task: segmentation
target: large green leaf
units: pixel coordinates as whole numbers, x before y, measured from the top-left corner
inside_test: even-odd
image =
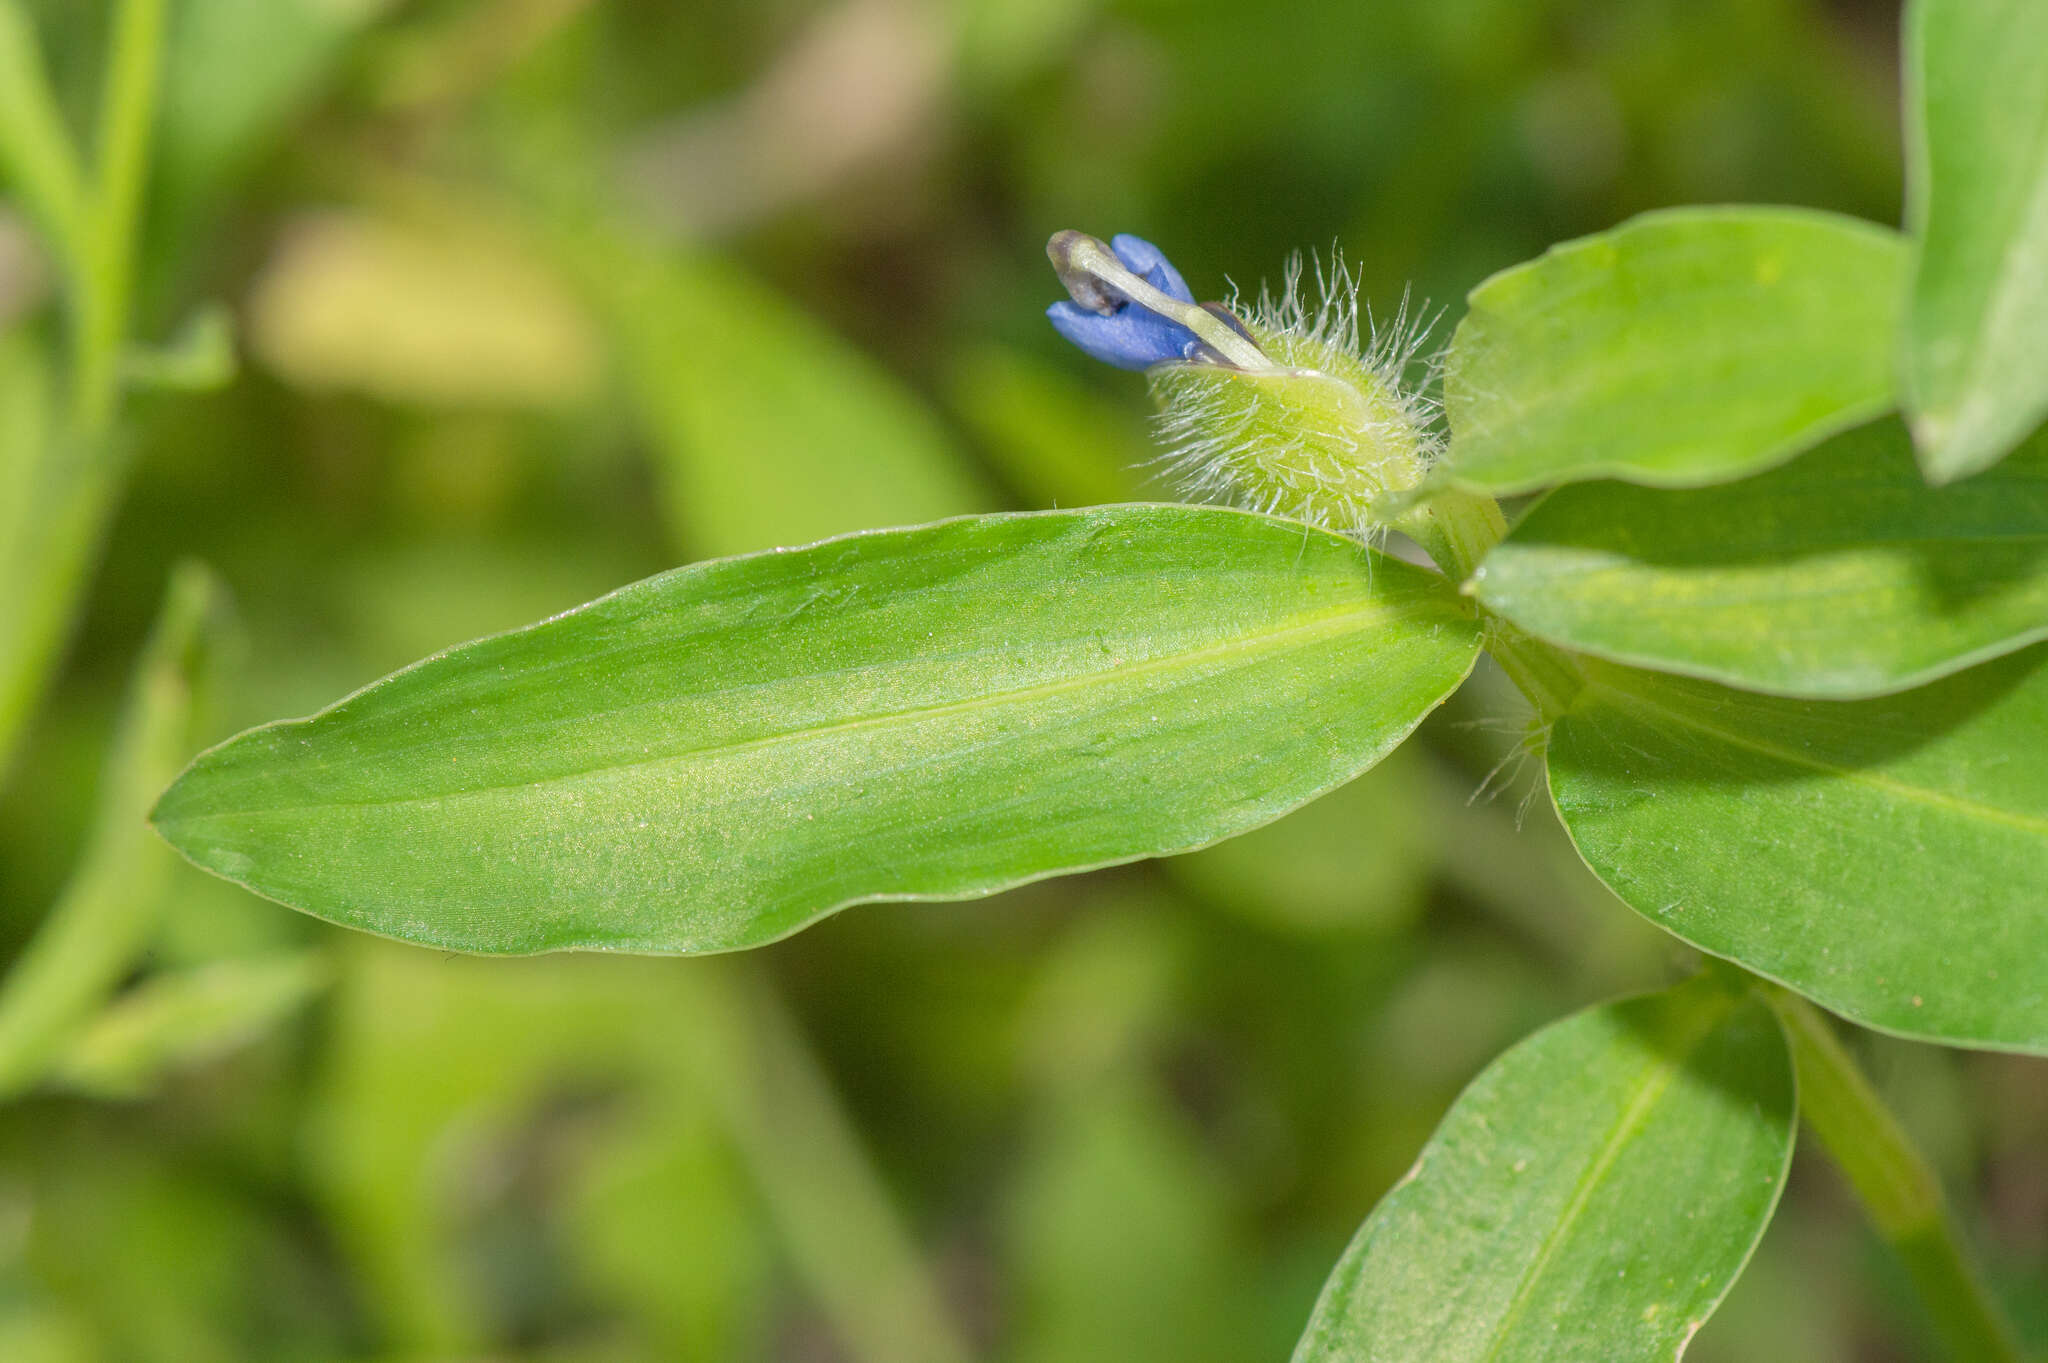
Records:
[[[1498,1058],[1460,1096],[1405,1179],[1374,1210],[1336,1267],[1295,1355],[1295,1363],[1582,1363],[1648,1363],[1676,1358],[1739,1274],[1775,1209],[1794,1141],[1793,1073],[1782,1033],[1765,1003],[1705,975],[1668,991],[1595,1007],[1542,1030]]]
[[[1605,482],[1561,489],[1536,506],[1473,575],[1480,601],[1536,636],[1596,655],[1779,694],[1845,699],[1904,689],[2048,636],[2048,435],[1985,476],[1936,490],[1925,486],[1903,425],[1890,419],[1839,436],[1784,468],[1725,487],[1661,492]]]
[[[1909,1036],[1997,1048],[2048,1051],[2048,767],[2040,761],[2048,725],[2048,648],[2038,646],[1913,691],[1875,700],[1832,702],[1772,698],[1700,682],[1591,662],[1588,687],[1555,726],[1549,750],[1550,783],[1559,811],[1586,861],[1631,906],[1686,940],[1782,982],[1857,1022]]]
[[[1908,222],[1919,248],[1906,318],[1905,387],[1923,462],[1930,478],[1941,482],[1992,465],[2048,414],[2048,150],[2048,6],[2037,0],[1920,0],[1910,8],[1907,26]]]
[[[202,756],[157,806],[158,828],[198,864],[307,912],[398,938],[471,951],[525,952],[574,947],[689,953],[761,944],[857,900],[972,896],[1057,872],[1195,847],[1256,826],[1369,768],[1457,684],[1476,656],[1476,625],[1443,579],[1300,524],[1209,507],[1140,506],[968,519],[702,564],[654,577],[552,620],[427,659],[307,720],[256,729]]]
[[[1522,491],[1559,482],[1610,476],[1661,487],[1696,486],[1733,479],[1782,461],[1826,436],[1879,414],[1894,404],[1893,349],[1904,284],[1905,248],[1897,233],[1857,220],[1798,208],[1683,208],[1642,215],[1609,232],[1556,246],[1541,258],[1495,275],[1474,290],[1446,360],[1445,399],[1452,440],[1445,473],[1463,484],[1496,492]]]

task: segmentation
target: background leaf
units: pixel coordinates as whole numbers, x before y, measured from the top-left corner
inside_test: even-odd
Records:
[[[1841,435],[1783,468],[1720,488],[1657,492],[1608,482],[1561,489],[1535,506],[1473,574],[1479,600],[1532,634],[1578,651],[1774,693],[1846,700],[1910,687],[2048,636],[2048,435],[1993,471],[1959,486],[1930,490],[1920,475],[1904,425],[1889,419]]]
[[[2048,8],[2033,0],[1915,0],[1907,19],[1908,223],[1919,247],[1906,319],[1905,388],[1923,463],[1935,482],[1961,477],[1996,462],[2048,413],[2048,193]]]
[[[950,522],[684,568],[634,585],[553,620],[439,655],[304,721],[255,730],[205,755],[165,796],[154,815],[163,834],[202,866],[313,914],[408,940],[475,951],[728,949],[772,940],[837,907],[864,899],[968,896],[1065,870],[1194,847],[1256,826],[1361,772],[1398,743],[1464,676],[1476,653],[1476,629],[1442,579],[1300,524],[1203,507],[1121,507]]]
[[[985,343],[961,354],[948,369],[949,391],[956,418],[979,438],[979,447],[1033,505],[1060,507],[1138,500],[1149,479],[1147,468],[1159,455],[1148,437],[1142,412],[1130,403],[1107,400],[1076,381],[1068,367],[1049,364],[1016,350]]]
[[[1605,233],[1561,244],[1534,261],[1498,273],[1474,289],[1447,356],[1444,387],[1452,444],[1445,471],[1459,483],[1496,492],[1524,491],[1552,483],[1608,476],[1665,487],[1708,485],[1757,471],[1889,408],[1893,401],[1893,350],[1906,260],[1903,240],[1886,228],[1842,216],[1789,207],[1682,208],[1645,214]]]
[[[1595,1007],[1539,1032],[1495,1061],[1460,1096],[1405,1179],[1373,1210],[1333,1274],[1296,1353],[1296,1363],[1482,1363],[1599,1359],[1625,1363],[1676,1358],[1739,1274],[1777,1205],[1793,1144],[1794,1098],[1791,1065],[1782,1034],[1766,1004],[1707,975],[1665,992]]]
[[[2048,1051],[2048,961],[2038,949],[2048,917],[2048,772],[2037,759],[2048,724],[2048,649],[2039,646],[1911,692],[1859,702],[1793,701],[1602,664],[1591,665],[1589,686],[1553,730],[1548,758],[1552,795],[1584,858],[1625,901],[1681,938],[1782,982],[1854,1021],[1901,1034],[1962,1045]]]
[[[686,534],[692,550],[706,555],[745,552],[890,524],[902,524],[994,509],[1000,503],[960,461],[930,409],[874,363],[743,273],[714,259],[668,258],[616,244],[591,273],[618,336],[628,384],[660,456],[658,464],[669,523]]]
[[[210,1060],[260,1037],[324,987],[329,974],[323,955],[312,950],[230,959],[177,971],[159,973],[114,1001],[71,1038],[53,1064],[53,1077],[65,1087],[103,1097],[136,1098],[148,1093],[176,1069]]]
[[[563,409],[588,400],[600,380],[602,344],[572,287],[519,239],[474,213],[447,211],[436,214],[305,214],[284,232],[249,303],[250,341],[267,366],[286,381],[309,392],[358,392],[393,402],[484,408]]]
[[[153,632],[135,668],[102,779],[91,837],[62,893],[0,988],[0,1096],[11,1096],[38,1083],[71,1033],[133,966],[150,937],[176,863],[144,829],[145,813],[165,782],[197,744],[199,688],[218,644],[223,603],[216,578],[201,566],[187,563],[174,572]]]
[[[163,79],[158,195],[170,234],[181,239],[202,223],[205,205],[309,104],[346,54],[348,40],[388,5],[388,0],[188,0],[172,7]]]

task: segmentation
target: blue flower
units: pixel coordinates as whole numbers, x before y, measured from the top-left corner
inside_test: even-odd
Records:
[[[1094,359],[1128,370],[1143,370],[1157,364],[1197,359],[1208,351],[1194,331],[1143,306],[1096,278],[1071,276],[1064,267],[1061,272],[1076,300],[1051,304],[1046,314],[1058,333]],[[1130,234],[1118,234],[1110,244],[1116,258],[1130,272],[1173,300],[1192,305],[1195,299],[1179,273],[1154,244]],[[1054,239],[1054,265],[1063,266],[1059,249],[1064,232]]]

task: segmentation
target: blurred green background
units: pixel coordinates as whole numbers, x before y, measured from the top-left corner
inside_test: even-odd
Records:
[[[1377,312],[1428,299],[1446,337],[1464,292],[1490,272],[1645,208],[1720,199],[1810,204],[1897,222],[1896,5],[1871,0],[752,0],[172,0],[138,286],[138,337],[162,343],[215,303],[234,316],[241,371],[213,391],[138,393],[121,422],[134,462],[74,639],[0,790],[0,954],[21,952],[85,844],[118,701],[174,565],[198,558],[227,584],[238,646],[209,689],[208,736],[314,708],[432,650],[541,617],[678,562],[957,513],[1150,497],[1143,383],[1065,351],[1040,316],[1058,292],[1041,247],[1062,226],[1156,240],[1205,297],[1278,276],[1290,251],[1342,249]],[[1518,757],[1526,726],[1505,685],[1483,673],[1398,756],[1353,786],[1259,833],[1196,855],[1047,883],[971,904],[864,907],[746,959],[472,961],[343,934],[179,866],[162,891],[136,984],[39,1090],[0,1109],[0,1360],[628,1359],[1210,1363],[1283,1359],[1339,1249],[1476,1069],[1534,1027],[1590,1000],[1673,978],[1687,959],[1580,870]],[[1938,1163],[2028,1329],[2048,1338],[2048,1064],[1862,1038],[1866,1060]],[[1892,1360],[1927,1356],[1909,1296],[1828,1169],[1802,1155],[1778,1223],[1692,1359]],[[0,203],[0,332],[31,348],[62,336],[53,269],[24,217]],[[64,108],[89,127],[110,6],[30,3]]]

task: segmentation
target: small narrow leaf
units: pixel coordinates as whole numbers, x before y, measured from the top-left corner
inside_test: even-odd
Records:
[[[2048,646],[2037,646],[1911,692],[1856,702],[1792,701],[1604,664],[1589,664],[1589,685],[1552,731],[1548,760],[1553,798],[1583,857],[1621,898],[1679,937],[1792,987],[1853,1021],[1899,1034],[1961,1045],[2048,1052],[2048,768],[2039,760],[2048,723]]]
[[[1894,342],[1904,286],[1905,248],[1899,234],[1855,219],[1795,208],[1721,207],[1647,213],[1603,234],[1561,244],[1539,259],[1497,274],[1474,290],[1446,360],[1445,399],[1452,440],[1445,473],[1464,485],[1504,494],[1601,476],[1672,488],[1732,480],[1782,461],[1833,433],[1868,420],[1894,404]]]
[[[0,1097],[11,1096],[39,1084],[66,1042],[128,971],[132,970],[150,935],[177,862],[143,827],[150,802],[194,747],[200,721],[197,694],[218,657],[224,601],[215,577],[198,563],[187,563],[174,570],[154,628],[134,669],[104,770],[92,832],[71,877],[33,938],[0,983]]]
[[[2048,6],[2037,0],[1915,0],[1907,20],[1908,224],[1919,248],[1906,319],[1905,385],[1922,463],[1933,481],[1956,479],[1995,463],[2048,415],[2048,153]]]
[[[157,974],[110,1004],[72,1037],[53,1064],[53,1080],[66,1087],[103,1097],[135,1098],[151,1092],[172,1071],[222,1056],[261,1037],[305,1003],[328,981],[326,960],[315,952],[303,951],[264,956],[218,960],[184,970]]]
[[[1776,1207],[1793,1145],[1794,1081],[1784,1038],[1765,1003],[1706,975],[1668,991],[1595,1007],[1542,1030],[1497,1059],[1461,1094],[1408,1175],[1374,1210],[1336,1267],[1294,1357],[1296,1363],[1646,1363],[1675,1359],[1737,1278]]]
[[[1479,567],[1472,580],[1482,603],[1532,634],[1577,651],[1777,694],[1848,700],[1905,689],[2048,636],[2048,434],[1989,473],[1951,487],[1929,489],[1920,475],[1904,425],[1888,419],[1841,435],[1783,468],[1726,486],[1692,491],[1652,491],[1608,482],[1561,489],[1537,505]]]
[[[968,519],[702,564],[655,577],[546,622],[432,657],[306,720],[254,730],[203,756],[159,802],[158,828],[198,864],[285,903],[350,926],[437,946],[491,953],[584,948],[690,953],[759,945],[858,900],[970,897],[1054,873],[1199,846],[1260,825],[1372,766],[1458,684],[1476,657],[1476,624],[1444,579],[1297,523],[1213,508],[1140,506]]]

